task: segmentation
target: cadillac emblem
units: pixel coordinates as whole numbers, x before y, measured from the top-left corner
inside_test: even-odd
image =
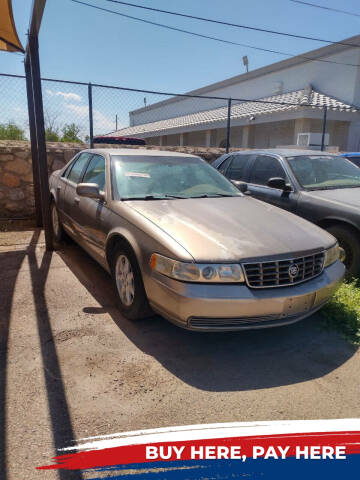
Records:
[[[293,279],[299,274],[299,266],[297,264],[293,264],[289,266],[288,272],[289,276]]]

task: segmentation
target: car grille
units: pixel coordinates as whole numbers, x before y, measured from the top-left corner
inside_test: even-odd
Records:
[[[270,261],[258,263],[247,263],[243,264],[247,283],[249,287],[256,288],[279,287],[297,284],[315,277],[321,273],[323,269],[325,252],[322,252],[311,255],[290,259],[275,261]]]
[[[265,315],[267,316],[250,317],[228,318],[212,318],[192,317],[189,322],[189,326],[193,328],[224,328],[245,327],[258,325],[273,321],[278,320],[282,317],[279,315]]]

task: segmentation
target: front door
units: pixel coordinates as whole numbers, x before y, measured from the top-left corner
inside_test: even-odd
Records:
[[[107,232],[106,227],[106,219],[111,213],[106,206],[106,201],[98,199],[77,196],[78,200],[74,209],[74,220],[77,224],[83,245],[93,256],[101,261],[104,257],[106,237]],[[106,160],[102,155],[94,154],[91,158],[81,179],[81,183],[94,183],[98,185],[99,189],[106,195]]]
[[[248,189],[252,196],[266,202],[287,210],[294,212],[296,212],[297,206],[298,194],[294,191],[284,191],[280,189],[272,188],[267,185],[270,178],[279,177],[284,179],[287,183],[291,185],[291,183],[283,167],[278,159],[269,155],[257,155],[253,162],[249,176],[248,183]]]

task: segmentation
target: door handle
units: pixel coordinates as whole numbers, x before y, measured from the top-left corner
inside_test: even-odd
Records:
[[[74,199],[75,203],[79,204],[80,200],[80,198],[79,197],[75,197]]]

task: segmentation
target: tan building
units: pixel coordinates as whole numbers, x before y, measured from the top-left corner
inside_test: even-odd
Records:
[[[282,146],[300,146],[318,148],[321,142],[325,106],[327,115],[325,144],[339,150],[360,150],[360,35],[343,41],[346,45],[334,44],[208,86],[188,93],[191,95],[225,97],[232,97],[230,147],[253,148],[262,148]],[[207,98],[172,97],[165,100],[131,112],[129,116],[129,127],[118,130],[117,135],[145,138],[148,144],[165,146],[180,145],[223,147],[226,143],[226,130],[228,110],[227,100]],[[239,101],[244,98],[254,101]]]

